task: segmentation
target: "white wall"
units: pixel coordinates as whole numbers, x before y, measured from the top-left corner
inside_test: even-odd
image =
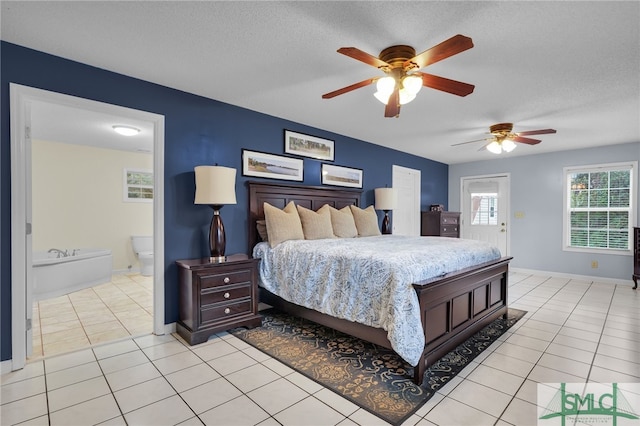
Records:
[[[510,173],[511,177],[510,236],[512,261],[511,266],[518,268],[590,276],[630,280],[633,272],[633,256],[611,255],[562,251],[563,209],[563,168],[567,166],[584,165],[640,160],[640,142],[603,147],[518,157],[510,157],[504,154],[500,155],[499,159],[477,162],[449,165],[449,210],[460,211],[460,177],[483,175],[495,173]],[[524,217],[519,219],[515,218],[515,212],[524,212]],[[591,268],[591,263],[595,259],[598,263],[598,269]],[[518,149],[536,149],[533,147],[521,147]]]
[[[153,169],[153,154],[129,152],[45,141],[34,140],[32,144],[32,191],[33,251],[47,250],[53,247],[63,249],[86,248],[107,248],[113,251],[113,270],[118,271],[127,270],[129,265],[140,268],[131,246],[130,235],[153,235],[153,203],[135,203],[123,201],[123,168]]]

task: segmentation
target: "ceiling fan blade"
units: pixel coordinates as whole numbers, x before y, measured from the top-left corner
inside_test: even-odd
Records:
[[[464,97],[473,92],[475,87],[474,85],[465,83],[430,74],[420,72],[416,72],[411,75],[418,75],[422,78],[424,87],[427,87]]]
[[[484,141],[492,140],[495,138],[482,138],[484,139],[480,139],[469,141],[453,144],[450,146],[457,146],[473,143]]]
[[[544,129],[540,130],[537,130],[520,132],[516,132],[517,135],[522,136],[532,135],[545,134],[549,134],[556,133],[556,130],[552,129]]]
[[[322,95],[322,99],[329,99],[334,97],[351,91],[374,83],[379,78],[370,78],[354,84],[345,87],[328,93]]]
[[[353,47],[343,47],[339,49],[338,48],[337,52],[345,55],[369,65],[373,66],[377,68],[386,67],[391,67],[388,63],[380,59],[357,48]]]
[[[399,88],[396,88],[392,93],[389,98],[389,99],[385,108],[385,117],[395,117],[399,116],[400,111],[399,96]]]
[[[403,68],[408,69],[421,68],[437,62],[459,53],[460,53],[473,47],[473,43],[471,38],[459,34],[419,54],[403,63]]]
[[[542,141],[535,139],[527,138],[519,136],[510,139],[516,142],[525,143],[525,144],[534,145],[539,143]]]

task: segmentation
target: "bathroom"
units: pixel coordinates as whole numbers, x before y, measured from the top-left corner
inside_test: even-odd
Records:
[[[32,325],[33,349],[29,359],[67,352],[103,342],[153,332],[153,164],[152,143],[144,149],[130,141],[132,149],[122,149],[116,144],[128,138],[115,133],[107,121],[118,124],[118,119],[54,104],[35,103],[33,108],[32,169],[32,188],[33,310]],[[76,130],[80,121],[87,127],[96,128],[110,136],[102,138],[69,129],[69,121]],[[145,254],[136,253],[133,242],[147,244],[139,250]],[[129,141],[141,136],[133,135]],[[71,116],[74,120],[61,119]]]

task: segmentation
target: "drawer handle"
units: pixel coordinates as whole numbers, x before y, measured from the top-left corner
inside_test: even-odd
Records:
[[[229,314],[231,312],[230,308],[225,308],[224,312],[225,314]]]
[[[230,282],[230,278],[229,277],[225,277],[223,280],[224,283],[227,284]]]
[[[227,292],[226,293],[225,292],[223,296],[225,299],[229,299],[230,298],[230,294]]]

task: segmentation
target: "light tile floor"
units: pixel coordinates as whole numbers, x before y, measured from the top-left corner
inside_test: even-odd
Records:
[[[1,376],[1,424],[58,425],[135,425],[139,424],[160,425],[382,425],[383,421],[227,333],[222,333],[202,344],[190,347],[174,335],[138,337],[31,362],[24,369]],[[565,382],[640,383],[640,291],[633,291],[628,284],[617,285],[544,276],[511,273],[509,297],[512,307],[528,310],[528,314],[406,421],[404,425],[535,425],[537,421],[537,383]]]
[[[139,274],[114,275],[111,282],[74,292],[66,295],[33,303],[33,353],[30,359],[34,359],[68,352],[88,347],[95,344],[114,340],[130,336],[135,336],[153,332],[153,277],[146,277]]]

